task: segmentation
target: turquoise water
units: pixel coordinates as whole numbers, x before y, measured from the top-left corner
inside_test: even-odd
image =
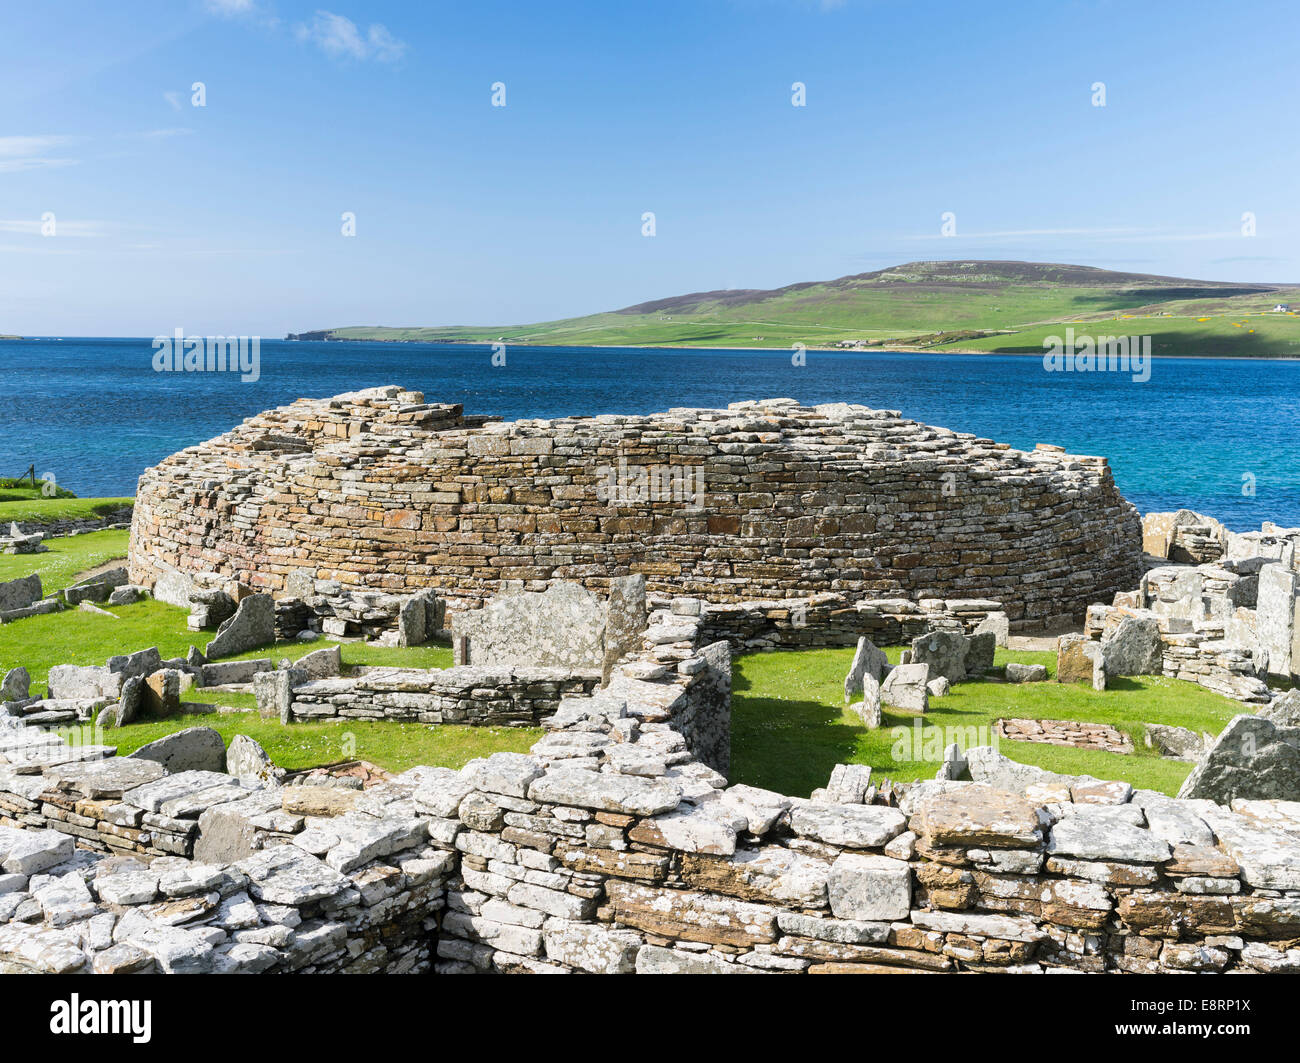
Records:
[[[898,410],[910,418],[1030,448],[1037,442],[1059,444],[1073,452],[1108,456],[1122,492],[1143,511],[1188,507],[1219,518],[1238,531],[1258,526],[1263,519],[1300,526],[1300,361],[1157,359],[1145,384],[1119,373],[1048,373],[1035,357],[809,351],[806,366],[793,367],[789,351],[510,347],[505,367],[493,367],[488,346],[263,341],[258,381],[245,383],[234,373],[154,372],[150,339],[84,339],[0,341],[0,475],[17,475],[33,464],[82,496],[132,494],[139,473],[172,452],[219,434],[255,412],[305,396],[325,396],[372,385],[395,384],[422,391],[430,401],[463,403],[467,412],[514,418],[606,413],[647,413],[675,406],[717,406],[744,399],[787,396],[807,402],[845,401]]]

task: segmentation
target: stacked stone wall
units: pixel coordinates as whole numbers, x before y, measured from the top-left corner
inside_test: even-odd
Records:
[[[788,399],[736,404],[724,410],[675,410],[648,416],[606,416],[491,423],[394,387],[293,404],[253,417],[230,433],[172,456],[141,477],[132,529],[131,577],[142,584],[211,572],[281,594],[304,578],[397,593],[436,587],[454,609],[489,596],[510,579],[537,590],[553,579],[574,580],[603,593],[611,578],[644,573],[651,592],[693,595],[712,602],[799,597],[824,593],[877,598],[990,599],[1001,602],[1017,627],[1081,617],[1087,605],[1135,584],[1140,572],[1141,522],[1116,489],[1105,459],[1071,456],[1051,447],[1031,452],[903,419],[897,413],[840,404],[805,408]]]

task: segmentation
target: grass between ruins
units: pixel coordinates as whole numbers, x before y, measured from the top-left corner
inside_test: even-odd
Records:
[[[854,651],[840,648],[738,656],[733,669],[732,780],[800,796],[824,784],[836,762],[869,763],[878,777],[901,781],[932,777],[940,764],[931,756],[954,738],[946,729],[962,729],[956,739],[968,747],[972,728],[984,743],[998,717],[1069,719],[1109,724],[1131,735],[1136,752],[1124,755],[1022,742],[1001,742],[1002,752],[1014,760],[1065,773],[1124,779],[1136,786],[1174,793],[1192,765],[1160,758],[1143,743],[1145,723],[1163,723],[1216,734],[1245,707],[1189,683],[1157,676],[1117,679],[1101,694],[1082,684],[1006,684],[992,679],[958,684],[922,718],[886,709],[883,728],[870,732],[843,703],[842,684]],[[114,730],[110,737],[123,755],[165,734],[190,726],[212,726],[227,740],[241,732],[261,742],[276,763],[291,771],[357,757],[397,772],[418,764],[456,766],[496,750],[526,751],[543,732],[535,729],[485,728],[352,721],[296,724],[288,728],[256,716],[252,694],[191,688],[184,699],[214,709]],[[107,609],[111,616],[77,610],[39,616],[0,626],[0,673],[22,664],[32,675],[34,693],[43,690],[49,668],[57,663],[96,665],[117,654],[157,645],[163,657],[183,656],[193,644],[202,649],[213,633],[188,631],[183,609],[150,600]],[[125,555],[128,532],[119,529],[50,540],[48,553],[0,556],[0,581],[39,571],[47,594],[69,584],[78,573]],[[367,665],[449,668],[452,650],[443,644],[400,648],[341,642],[344,667]],[[243,654],[241,658],[295,659],[335,641],[279,643]],[[1054,675],[1056,654],[998,650],[996,662],[1042,663]],[[910,748],[895,756],[902,727]],[[885,652],[897,663],[899,647]]]
[[[0,583],[39,572],[43,591],[47,596],[68,586],[75,581],[77,574],[96,567],[112,560],[126,557],[130,531],[124,529],[87,532],[82,535],[50,539],[45,543],[47,551],[34,554],[0,554]]]
[[[1155,676],[1112,679],[1108,691],[1095,693],[1088,685],[1055,683],[1009,684],[990,679],[954,684],[948,697],[932,698],[925,717],[885,709],[883,727],[872,732],[843,703],[843,678],[852,662],[853,648],[793,651],[742,656],[733,663],[732,780],[802,797],[824,785],[836,763],[870,764],[876,777],[902,781],[933,777],[941,761],[930,759],[932,750],[943,746],[931,729],[991,729],[998,717],[1068,719],[1108,724],[1131,735],[1135,751],[1126,755],[1023,742],[1001,741],[1000,751],[1013,760],[1068,774],[1087,774],[1173,794],[1193,765],[1161,758],[1143,744],[1145,723],[1161,723],[1217,734],[1230,719],[1250,709],[1188,682]],[[1056,654],[998,650],[995,667],[1013,661],[1044,664],[1053,678]],[[901,736],[896,728],[906,729],[904,755],[920,751],[922,758],[895,759],[894,748]],[[891,661],[897,663],[901,649],[885,650]]]

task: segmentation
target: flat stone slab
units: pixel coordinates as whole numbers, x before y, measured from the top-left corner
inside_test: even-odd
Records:
[[[529,788],[529,797],[536,802],[585,808],[643,816],[651,816],[670,811],[680,803],[682,795],[680,788],[667,780],[628,776],[581,770],[560,770],[549,772],[532,782]]]
[[[1072,856],[1088,860],[1106,860],[1158,864],[1171,858],[1172,850],[1168,843],[1149,830],[1136,826],[1099,808],[1081,808],[1076,813],[1057,823],[1050,832],[1048,854]]]
[[[1043,836],[1037,811],[1031,803],[1017,794],[980,784],[970,784],[953,791],[939,794],[923,801],[918,811],[920,828],[931,844],[1015,849],[1034,848],[1041,844]]]
[[[952,933],[1012,941],[1033,942],[1047,939],[1047,933],[1030,919],[1004,915],[957,912],[915,910],[910,913],[912,925],[944,933]]]
[[[0,869],[9,874],[33,875],[54,867],[74,856],[74,843],[72,837],[53,830],[30,830],[0,826]]]
[[[300,906],[336,896],[352,886],[351,879],[294,845],[284,845],[262,851],[234,865],[249,878],[248,892],[255,898],[269,904]]]
[[[81,795],[91,799],[120,799],[127,790],[161,779],[166,774],[162,765],[146,760],[114,757],[89,763],[59,766],[47,769],[44,774],[52,788]]]
[[[5,754],[9,769],[21,774],[42,774],[46,768],[101,760],[117,756],[117,746],[88,745],[66,746],[31,746]]]
[[[151,812],[159,812],[165,803],[211,787],[230,784],[231,777],[222,773],[207,771],[185,771],[147,783],[128,791],[122,795],[123,801]]]
[[[797,833],[829,844],[857,848],[870,848],[883,846],[906,829],[906,817],[899,810],[883,806],[822,804],[807,802],[793,804],[790,813],[791,828]]]

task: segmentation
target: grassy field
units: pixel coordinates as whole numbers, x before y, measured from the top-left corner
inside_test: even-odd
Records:
[[[135,501],[132,497],[110,498],[43,497],[38,493],[26,493],[19,491],[0,491],[0,522],[7,532],[8,523],[14,521],[48,523],[60,520],[100,518]]]
[[[1000,751],[1011,759],[1057,772],[1127,780],[1135,786],[1174,794],[1192,765],[1160,758],[1143,745],[1144,723],[1164,723],[1217,734],[1244,707],[1187,682],[1152,676],[1113,680],[1109,689],[1099,694],[1086,685],[1047,683],[1014,685],[987,680],[955,684],[947,697],[931,700],[929,713],[921,717],[885,709],[883,727],[871,732],[843,704],[843,677],[852,661],[852,648],[749,655],[737,658],[733,667],[732,780],[801,796],[825,784],[835,763],[869,763],[876,777],[902,781],[933,777],[940,764],[930,756],[955,738],[965,746],[990,743],[993,723],[999,717],[1068,719],[1107,723],[1131,735],[1136,752],[1125,755],[1022,742],[1000,742]],[[997,666],[1012,660],[1045,664],[1054,675],[1055,654],[998,651]],[[979,740],[947,729],[973,729]],[[898,660],[899,649],[886,650],[892,662]]]
[[[432,726],[393,722],[340,722],[296,723],[287,728],[275,720],[264,720],[255,713],[218,714],[206,713],[135,724],[104,732],[103,739],[117,747],[119,755],[127,755],[147,743],[186,727],[203,726],[218,730],[227,744],[237,734],[247,735],[262,744],[276,765],[292,771],[353,759],[363,759],[395,773],[420,765],[460,768],[471,759],[502,751],[525,752],[545,733],[539,729],[480,727],[453,725]],[[60,730],[64,737],[92,743],[98,740],[92,728]]]
[[[1059,332],[1067,323],[1100,321],[1129,315],[1146,320],[1166,312],[1185,322],[1151,328],[1156,353],[1240,356],[1286,356],[1300,349],[1300,315],[1264,313],[1277,303],[1300,303],[1300,288],[1198,281],[1040,263],[971,261],[911,263],[876,272],[770,290],[729,290],[697,293],[640,304],[617,311],[527,325],[475,327],[350,327],[327,330],[336,339],[432,342],[511,342],[520,344],[777,348],[799,342],[814,347],[861,340],[874,345],[996,351],[1042,350],[1040,336]],[[1004,333],[943,343],[938,331]],[[1255,333],[1237,325],[1245,315],[1258,315]]]
[[[47,596],[73,583],[77,574],[113,560],[126,557],[129,535],[126,529],[87,532],[81,535],[46,540],[47,551],[34,554],[0,554],[0,582],[36,573],[40,574],[44,591]]]
[[[39,616],[0,626],[0,672],[20,665],[29,669],[34,687],[43,690],[49,668],[54,664],[101,665],[111,656],[157,646],[164,658],[184,656],[192,644],[202,650],[214,632],[190,632],[186,627],[186,611],[157,601],[149,600],[108,609],[112,616],[74,610]],[[452,654],[449,646],[437,644],[407,648],[373,646],[355,642],[340,643],[325,639],[309,643],[291,642],[260,648],[230,659],[272,658],[293,660],[313,650],[341,644],[344,665],[398,665],[408,667],[449,667]],[[233,705],[230,694],[217,699]],[[202,700],[196,691],[186,699]]]

